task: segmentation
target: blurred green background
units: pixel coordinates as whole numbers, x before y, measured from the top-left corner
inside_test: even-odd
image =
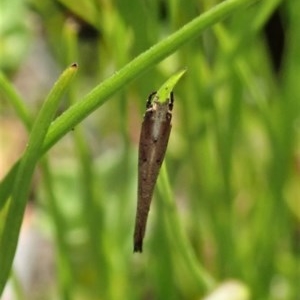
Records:
[[[11,280],[12,299],[262,299],[291,300],[300,299],[300,20],[300,1],[264,0],[235,13],[221,23],[209,28],[150,70],[123,88],[52,148],[37,171],[32,185],[31,200],[26,212],[17,256],[25,258],[25,267],[16,259]],[[79,63],[79,73],[57,115],[135,57],[220,1],[202,0],[134,0],[130,1],[114,0],[0,0],[0,67],[22,97],[33,119],[57,76],[66,66],[74,62]],[[175,72],[186,67],[186,73],[175,89],[175,103],[173,113],[173,126],[165,162],[171,191],[165,191],[163,183],[156,192],[152,203],[142,254],[133,254],[133,233],[136,205],[137,173],[137,150],[140,127],[147,97]],[[25,146],[28,135],[9,100],[0,93],[0,175],[2,179]],[[3,211],[0,215],[0,229],[6,221]],[[164,201],[165,197],[171,197],[173,202]]]

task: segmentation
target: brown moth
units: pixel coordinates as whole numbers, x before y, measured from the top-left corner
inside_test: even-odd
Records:
[[[134,252],[142,252],[143,240],[145,233],[148,214],[156,182],[165,154],[170,134],[171,128],[172,111],[174,99],[173,93],[171,91],[169,101],[163,102],[159,102],[155,91],[149,95],[146,106],[147,109],[144,118],[141,129],[139,147],[138,172],[138,198],[134,236]]]

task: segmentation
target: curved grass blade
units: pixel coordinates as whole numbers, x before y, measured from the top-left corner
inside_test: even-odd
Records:
[[[259,0],[229,0],[221,3],[194,19],[165,39],[161,41],[137,57],[112,76],[97,86],[80,101],[73,105],[63,114],[55,120],[49,129],[44,144],[42,152],[43,154],[50,148],[63,136],[73,128],[92,112],[100,106],[114,93],[127,83],[131,81],[178,49],[181,46],[202,33],[202,31],[236,11]],[[14,166],[0,184],[0,210],[6,202],[11,192],[10,183],[14,180],[20,161],[17,161]]]
[[[32,127],[32,128],[27,147],[21,159],[14,183],[11,200],[9,204],[8,210],[0,242],[0,264],[1,268],[0,277],[0,296],[2,293],[11,268],[17,245],[19,233],[27,200],[30,188],[31,179],[37,162],[41,155],[42,148],[45,137],[52,120],[59,104],[62,96],[71,82],[77,70],[77,64],[72,64],[69,68],[64,71],[50,92],[39,113]]]

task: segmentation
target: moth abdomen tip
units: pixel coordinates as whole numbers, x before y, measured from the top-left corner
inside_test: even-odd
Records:
[[[142,253],[142,242],[140,241],[138,241],[134,243],[134,251],[132,252],[136,253],[134,252],[138,252]]]

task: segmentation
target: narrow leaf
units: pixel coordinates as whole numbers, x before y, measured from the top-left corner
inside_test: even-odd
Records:
[[[174,88],[177,83],[184,74],[186,71],[185,69],[176,73],[167,80],[158,90],[156,95],[158,99],[157,98],[158,102],[163,103],[167,102],[169,98],[171,92]]]
[[[2,294],[4,287],[9,275],[16,249],[21,225],[28,196],[29,195],[31,179],[33,175],[36,164],[41,154],[42,146],[47,132],[58,106],[62,96],[71,82],[77,69],[77,64],[73,64],[67,69],[63,73],[55,84],[53,88],[50,92],[39,113],[33,125],[29,140],[28,145],[21,159],[20,165],[17,172],[12,193],[12,197],[9,206],[1,238],[0,247],[0,264],[1,268],[0,277],[0,295]]]

